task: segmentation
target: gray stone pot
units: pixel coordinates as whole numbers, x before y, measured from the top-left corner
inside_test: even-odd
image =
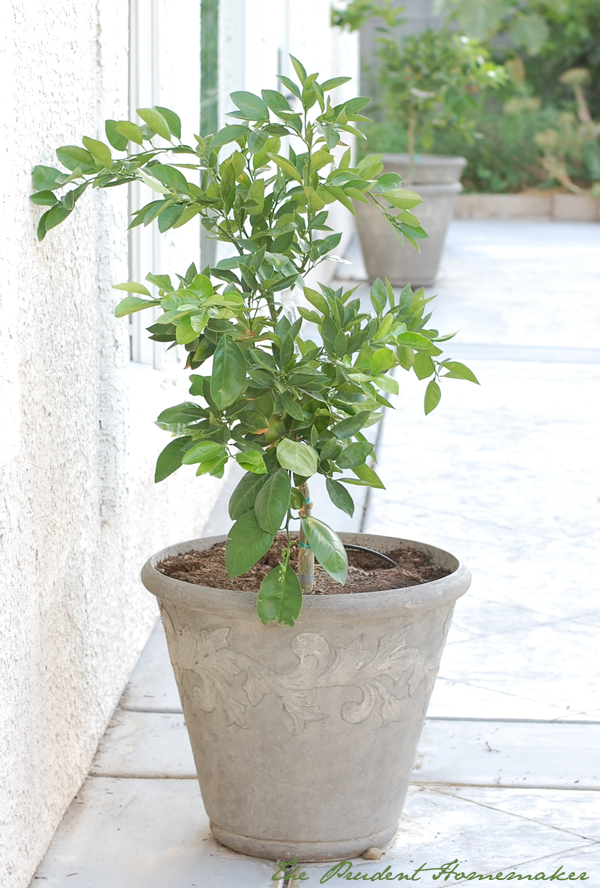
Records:
[[[448,577],[408,589],[306,597],[296,626],[262,625],[256,614],[255,594],[213,589],[175,580],[158,573],[153,566],[169,555],[194,549],[202,550],[225,538],[220,536],[187,541],[163,550],[148,561],[141,572],[145,587],[158,598],[203,797],[215,838],[232,849],[257,857],[273,859],[324,860],[355,856],[391,841],[396,832],[425,715],[456,600],[471,583],[468,569],[446,551],[418,543],[410,543],[453,571]],[[384,536],[341,534],[342,539],[388,552],[404,541]]]
[[[380,277],[389,279],[392,284],[402,286],[408,283],[414,286],[428,286],[435,282],[448,227],[452,217],[456,197],[462,189],[460,177],[467,160],[460,157],[445,157],[433,155],[417,155],[411,182],[409,178],[408,154],[389,154],[383,156],[385,171],[398,173],[403,178],[403,186],[413,189],[421,195],[423,202],[414,211],[429,235],[428,239],[419,241],[420,254],[409,244],[402,246],[388,223],[370,200],[368,204],[355,202],[357,224],[366,268],[370,280]]]

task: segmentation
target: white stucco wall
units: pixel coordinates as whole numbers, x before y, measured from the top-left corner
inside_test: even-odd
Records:
[[[128,8],[124,0],[14,0],[0,4],[3,57],[2,90],[9,93],[3,108],[1,156],[4,169],[1,250],[0,381],[0,602],[0,883],[3,888],[25,888],[62,815],[87,772],[97,744],[157,614],[156,604],[137,579],[142,562],[159,546],[200,533],[220,485],[213,479],[190,482],[193,472],[174,476],[156,487],[152,479],[156,455],[169,439],[151,423],[161,408],[184,399],[187,391],[150,367],[129,364],[127,322],[111,316],[116,296],[110,285],[127,279],[126,191],[86,194],[71,218],[39,244],[34,234],[40,211],[29,202],[31,168],[40,162],[55,166],[54,147],[79,143],[83,134],[102,138],[105,117],[128,117]],[[196,88],[198,28],[194,35],[184,34]],[[170,242],[165,245],[166,270],[172,270],[179,250]],[[177,77],[167,58],[164,69],[167,94]],[[188,245],[197,259],[197,235]]]
[[[117,297],[110,285],[128,279],[127,196],[121,189],[86,194],[71,217],[39,244],[34,234],[41,211],[29,202],[31,168],[37,164],[56,165],[55,146],[80,143],[81,135],[103,138],[103,119],[128,117],[128,3],[124,0],[7,0],[0,4],[2,111],[0,143],[3,233],[0,242],[0,878],[1,888],[25,888],[63,813],[87,773],[94,751],[156,616],[156,603],[139,584],[139,568],[148,555],[167,544],[200,533],[221,486],[215,479],[193,479],[193,469],[181,470],[156,487],[152,481],[156,456],[169,439],[151,423],[162,408],[187,398],[186,376],[170,361],[163,371],[130,362],[127,323],[111,314]],[[198,0],[158,1],[161,19],[160,102],[181,112],[188,132],[198,131]],[[268,34],[264,58],[272,70],[283,38],[272,14],[273,4],[261,0],[222,0],[222,81],[224,89],[273,87],[275,71],[258,70],[252,59],[253,47]],[[290,50],[327,75],[357,72],[356,39],[333,36],[328,29],[328,0],[291,0]],[[198,228],[190,226],[161,240],[161,271],[174,273],[198,258]],[[227,21],[242,14],[243,53],[231,58]]]

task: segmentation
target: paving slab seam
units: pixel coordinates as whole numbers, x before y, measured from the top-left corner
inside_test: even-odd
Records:
[[[488,343],[466,342],[455,342],[454,347],[456,352],[461,352],[471,360],[498,361],[510,363],[523,363],[600,364],[600,350],[591,348],[548,346],[534,346]]]
[[[183,781],[197,781],[197,774],[187,774],[187,775],[159,773],[152,774],[148,773],[144,774],[126,773],[109,773],[105,771],[100,772],[92,769],[87,776],[95,778],[97,777],[115,779],[140,780],[160,780]]]
[[[510,782],[482,782],[472,783],[467,781],[463,782],[442,782],[438,779],[430,782],[418,780],[410,780],[411,784],[420,786],[431,789],[435,787],[469,787],[475,789],[484,789],[486,788],[506,790],[540,791],[548,791],[559,792],[566,791],[581,792],[581,791],[598,793],[600,802],[600,791],[598,784],[592,785],[572,784],[566,785],[538,784],[527,783],[526,785]]]
[[[118,711],[129,712],[148,713],[152,713],[170,715],[178,715],[182,714],[182,708],[142,708],[135,706],[122,705],[115,712],[115,716]]]
[[[499,722],[517,724],[542,724],[553,725],[558,724],[579,725],[599,725],[600,721],[576,720],[574,719],[567,722],[557,720],[539,719],[509,718],[504,718],[500,717],[496,718],[461,717],[441,716],[427,716],[426,721],[472,722],[493,723]]]
[[[456,512],[435,508],[430,508],[425,505],[415,496],[407,496],[402,499],[402,502],[409,505],[417,504],[429,514],[441,516],[445,518],[452,519],[456,518]],[[550,541],[553,542],[566,542],[577,538],[577,534],[564,532],[560,534],[553,534],[547,533],[538,529],[532,537],[542,543]],[[510,531],[514,535],[529,535],[528,530],[515,530],[514,526],[497,522],[489,519],[489,516],[486,520],[486,527],[500,531]],[[476,526],[480,523],[476,517],[470,518],[465,514],[464,520]],[[514,546],[515,549],[530,547],[533,544],[531,540],[520,546]],[[509,462],[503,462],[502,465],[510,466]]]
[[[508,870],[509,871],[521,866],[533,864],[556,857],[556,852],[542,857],[529,859],[521,862],[512,864],[507,867],[505,866],[503,870]],[[562,854],[565,855],[574,851],[578,851],[591,848],[600,844],[597,840],[592,842],[588,842],[581,845],[577,845],[563,851]],[[498,872],[497,869],[488,872],[493,873]]]
[[[538,623],[533,620],[529,625],[526,624],[519,626],[518,630],[512,628],[508,628],[501,630],[495,630],[487,632],[475,632],[468,638],[457,639],[453,641],[450,637],[446,644],[457,645],[470,642],[476,639],[481,640],[492,637],[509,634],[514,634],[514,632],[538,627],[543,628],[551,627],[560,622],[576,622],[578,621],[567,618],[548,615],[551,618],[546,622],[542,623]],[[543,615],[543,612],[536,612]]]
[[[447,681],[456,684],[462,685],[480,690],[489,691],[494,689],[482,684],[475,684],[450,676],[439,674],[437,677],[439,681]],[[531,698],[519,695],[503,690],[496,693],[501,693],[508,697],[512,697],[518,700],[522,700],[531,703],[535,703],[539,702]],[[575,714],[583,714],[584,710],[579,709]],[[557,717],[557,719],[565,716],[562,715]],[[564,708],[560,711],[564,712]],[[497,719],[492,719],[493,721]]]
[[[600,840],[594,839],[577,832],[561,827],[554,826],[553,824],[529,817],[514,811],[509,811],[478,801],[474,799],[466,798],[462,795],[458,796],[454,793],[444,792],[444,784],[428,784],[423,787],[432,792],[436,792],[447,797],[457,797],[478,806],[494,812],[502,811],[502,813],[533,823],[555,830],[564,834],[576,836],[581,838],[590,846],[600,844]],[[526,792],[531,789],[535,789],[535,787],[515,787],[521,791]],[[495,788],[514,788],[512,787],[492,787]],[[547,789],[545,786],[541,789]],[[413,780],[410,784],[414,784]]]
[[[579,622],[584,621],[586,617],[591,617],[596,616],[599,612],[597,608],[583,612],[574,616],[565,617],[563,616],[557,617],[556,614],[549,614],[544,611],[520,605],[510,603],[510,607],[529,612],[535,615],[546,616],[552,618],[552,622],[542,625],[553,625],[558,621]],[[485,597],[485,594],[471,595],[469,592],[469,597],[485,603],[494,604],[498,604],[497,599]],[[515,547],[516,549],[527,548],[525,547]]]

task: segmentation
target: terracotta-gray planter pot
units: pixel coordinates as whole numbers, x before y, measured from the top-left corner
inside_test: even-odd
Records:
[[[158,598],[204,802],[215,838],[231,848],[253,856],[281,860],[324,860],[355,856],[394,839],[426,711],[456,601],[470,585],[468,568],[447,552],[422,543],[410,543],[453,571],[448,577],[408,589],[305,597],[300,617],[293,628],[258,621],[255,594],[202,587],[166,577],[153,568],[165,556],[194,549],[203,550],[225,537],[210,537],[181,543],[163,550],[148,561],[142,571],[143,583]],[[405,541],[383,536],[341,534],[342,540],[389,552]]]
[[[414,286],[428,286],[435,282],[448,227],[452,218],[456,198],[462,189],[460,177],[467,160],[460,157],[445,157],[433,155],[417,155],[411,182],[409,178],[408,155],[398,154],[383,155],[385,173],[396,172],[403,178],[403,186],[416,190],[424,200],[414,211],[428,234],[428,239],[419,241],[420,254],[409,244],[402,246],[387,221],[372,203],[355,202],[357,225],[369,281],[379,277],[389,279],[392,284],[402,286],[408,283]]]

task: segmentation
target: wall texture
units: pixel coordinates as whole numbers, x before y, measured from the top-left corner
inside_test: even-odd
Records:
[[[112,316],[116,296],[110,285],[128,279],[127,194],[117,189],[86,194],[71,217],[39,244],[34,234],[41,211],[28,201],[34,164],[55,165],[54,147],[79,143],[83,134],[103,139],[103,119],[128,117],[128,3],[124,0],[6,0],[0,6],[0,79],[4,96],[0,141],[3,235],[0,239],[0,768],[0,883],[3,888],[26,888],[66,808],[87,773],[97,744],[156,617],[156,604],[140,585],[138,571],[146,556],[166,544],[200,534],[222,485],[214,479],[193,479],[193,469],[182,470],[156,487],[152,480],[155,457],[168,440],[151,422],[162,408],[186,399],[187,387],[177,359],[164,360],[164,370],[130,362],[127,322]],[[221,0],[221,96],[236,88],[275,87],[278,53],[292,51],[324,75],[358,73],[356,36],[333,35],[328,26],[329,0],[280,0],[289,12],[279,20],[272,0]],[[152,0],[160,22],[160,102],[181,112],[187,133],[198,132],[199,0]],[[199,229],[189,226],[160,240],[160,270],[173,274],[198,259]]]
[[[173,373],[129,363],[127,322],[111,316],[116,297],[110,285],[127,279],[126,192],[87,193],[73,216],[38,245],[34,234],[40,211],[29,202],[31,168],[40,162],[55,166],[54,147],[79,143],[83,134],[101,138],[105,117],[127,117],[128,11],[125,0],[14,0],[0,4],[4,102],[0,151],[3,167],[0,309],[0,530],[0,883],[3,888],[25,888],[62,815],[87,772],[98,741],[156,617],[156,603],[138,581],[139,568],[149,553],[174,540],[193,537],[201,530],[220,486],[214,479],[190,484],[192,473],[176,475],[155,487],[152,481],[154,458],[169,439],[151,423],[161,408],[186,398]],[[165,63],[165,82],[173,84],[173,66]]]

